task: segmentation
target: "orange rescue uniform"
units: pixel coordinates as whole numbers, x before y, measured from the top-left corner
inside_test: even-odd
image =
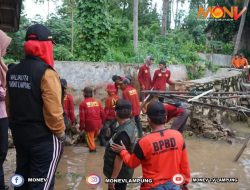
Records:
[[[239,58],[240,67],[244,67],[242,68],[247,67],[248,69],[248,60],[245,58]]]
[[[185,180],[184,184],[188,184],[190,180],[190,171],[188,159],[187,152],[184,140],[182,135],[178,131],[170,129],[164,129],[166,130],[157,131],[143,137],[135,146],[133,153],[131,155],[127,150],[123,150],[119,153],[125,164],[132,168],[135,168],[141,164],[142,166],[143,178],[151,179],[154,181],[151,183],[143,183],[141,186],[141,190],[147,190],[172,180],[172,177],[176,174],[181,174],[184,176]]]
[[[100,102],[100,101],[95,99],[91,97],[87,97],[80,105],[79,111],[80,123],[80,130],[85,130],[86,140],[90,150],[94,150],[96,149],[95,142],[95,137],[98,135],[104,121],[105,117],[104,111]]]
[[[232,62],[232,66],[236,68],[240,68],[240,62],[239,58],[233,57]]]
[[[131,103],[132,107],[132,116],[138,116],[140,113],[140,103],[139,99],[138,94],[135,88],[134,88],[130,85],[128,85],[123,91],[123,97],[124,99],[129,101]]]
[[[119,98],[117,95],[118,94],[113,94],[109,96],[108,96],[106,100],[105,101],[105,110],[104,108],[105,114],[105,120],[112,120],[116,119],[115,107],[116,103]]]

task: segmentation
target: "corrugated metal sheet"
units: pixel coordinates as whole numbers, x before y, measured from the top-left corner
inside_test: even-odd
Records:
[[[1,29],[6,32],[16,32],[19,28],[20,17],[22,2],[22,0],[0,0],[0,29]]]

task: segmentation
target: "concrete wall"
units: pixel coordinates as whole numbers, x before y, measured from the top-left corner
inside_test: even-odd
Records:
[[[136,77],[138,69],[140,65],[138,64],[111,63],[97,62],[99,63],[89,62],[82,62],[70,61],[66,62],[64,61],[57,61],[55,64],[55,70],[59,73],[60,77],[65,78],[71,86],[75,89],[82,89],[86,86],[92,85],[93,86],[100,86],[105,85],[109,82],[112,82],[111,77],[116,74],[121,76],[130,75]],[[181,65],[170,65],[169,69],[171,70],[172,76],[175,80],[187,80],[187,71],[185,66]],[[158,64],[154,64],[151,68],[151,76],[153,77],[154,70],[157,69]]]
[[[200,58],[211,62],[216,65],[218,65],[224,67],[230,67],[231,63],[232,57],[231,55],[215,54],[209,54],[199,53],[198,56],[199,54]]]

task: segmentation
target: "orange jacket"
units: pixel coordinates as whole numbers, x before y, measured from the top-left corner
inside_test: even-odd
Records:
[[[185,184],[188,184],[190,180],[190,171],[187,153],[184,140],[182,135],[178,131],[170,129],[158,131],[143,137],[136,145],[132,154],[131,154],[126,150],[121,150],[120,154],[125,164],[132,168],[135,168],[141,164],[142,168],[143,178],[153,179],[153,183],[145,183],[141,185],[141,189],[150,189],[159,185],[167,182],[172,180],[172,177],[176,174],[182,174],[185,179]]]
[[[240,68],[240,59],[238,58],[233,57],[232,60],[232,66],[236,68]]]
[[[173,83],[170,80],[171,72],[168,70],[165,71],[167,72],[163,72],[159,69],[160,70],[156,70],[154,74],[153,80],[153,84],[154,90],[166,91],[166,83],[171,84]]]
[[[245,58],[239,58],[239,61],[240,67],[246,67],[244,66],[248,67],[248,60]]]
[[[139,99],[138,94],[135,88],[134,88],[130,85],[128,85],[123,91],[123,98],[127,100],[131,103],[132,107],[132,116],[136,116],[140,114],[140,103]]]
[[[119,99],[117,95],[115,94],[112,95],[107,97],[106,101],[105,102],[105,110],[104,108],[105,114],[105,120],[112,120],[116,119],[115,106],[118,99]]]
[[[70,120],[72,124],[75,123],[76,119],[75,118],[74,109],[73,96],[69,94],[66,94],[64,98],[63,104],[64,110],[65,113]]]
[[[80,130],[84,130],[83,129],[87,132],[90,132],[98,130],[102,127],[102,123],[104,122],[105,116],[104,111],[100,102],[100,101],[90,97],[89,98],[85,98],[85,99],[80,105],[79,111],[80,125]]]
[[[150,68],[145,64],[144,64],[140,67],[138,75],[138,81],[140,85],[140,86],[142,90],[142,86],[144,86],[144,90],[150,90],[151,88],[152,83],[151,79]]]

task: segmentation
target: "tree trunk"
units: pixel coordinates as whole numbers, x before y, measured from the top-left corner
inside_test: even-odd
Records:
[[[133,22],[134,26],[133,28],[134,32],[133,30],[134,34],[134,50],[136,54],[138,51],[138,10],[139,2],[138,0],[134,0],[134,4],[133,15]]]
[[[240,25],[239,28],[236,39],[235,43],[234,52],[233,50],[233,55],[234,55],[238,52],[239,46],[241,39],[242,34],[244,26],[247,13],[247,10],[246,11],[241,17]],[[245,7],[247,8],[249,3],[249,0],[245,0],[244,7]]]
[[[74,53],[74,6],[72,1],[71,8],[71,52],[73,56]]]
[[[176,6],[175,19],[175,29],[179,28],[178,27],[178,10],[179,0],[176,0]]]
[[[50,4],[49,0],[48,1],[48,10],[47,21],[49,19],[50,9]]]
[[[166,35],[167,25],[167,19],[168,5],[168,0],[163,0],[163,4],[162,9],[163,13],[162,18],[162,22],[161,35],[164,35],[162,36]]]

